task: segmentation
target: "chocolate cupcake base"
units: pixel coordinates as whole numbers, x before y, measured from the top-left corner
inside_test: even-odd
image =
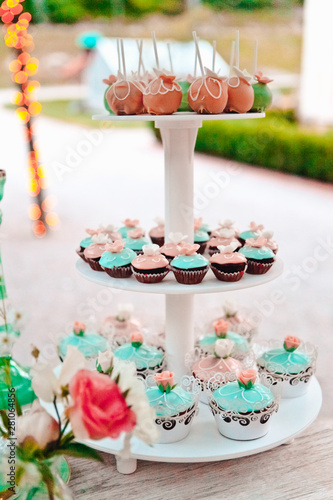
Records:
[[[150,236],[150,238],[153,244],[156,244],[160,246],[160,247],[164,245],[164,237],[154,237]]]
[[[137,280],[138,281],[142,283],[158,283],[162,281],[170,271],[169,269],[164,268],[160,270],[156,269],[157,270],[144,270],[144,271],[136,269],[132,265],[132,270],[134,275]]]
[[[207,242],[202,243],[198,242],[194,242],[195,244],[199,244],[200,246],[198,250],[197,249],[197,253],[202,255],[203,254],[204,254],[207,244]]]
[[[103,272],[103,268],[100,266],[99,261],[100,258],[94,259],[91,258],[86,260],[89,265],[90,265],[91,269],[93,269],[95,271]]]
[[[84,255],[84,251],[85,249],[81,247],[77,249],[76,248],[76,252],[81,259],[85,262],[88,263],[88,262]]]
[[[171,267],[171,268],[174,273],[176,279],[179,283],[184,284],[192,285],[201,283],[203,279],[207,273],[209,268],[208,266],[206,267],[187,270],[185,269],[179,269],[172,266]]]
[[[132,269],[130,264],[127,264],[129,265],[110,268],[103,267],[102,269],[107,273],[110,277],[119,279],[131,277],[132,273]]]
[[[218,280],[228,282],[234,282],[238,281],[243,277],[245,270],[233,272],[225,272],[218,269],[212,265],[211,264],[211,268],[214,274]]]
[[[264,259],[261,261],[257,261],[252,259],[248,259],[248,266],[246,270],[248,274],[258,275],[267,273],[272,266],[274,262],[274,259]]]

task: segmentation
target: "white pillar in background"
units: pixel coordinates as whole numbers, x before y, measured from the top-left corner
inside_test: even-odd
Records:
[[[304,11],[303,44],[302,67],[300,95],[298,114],[299,118],[303,123],[316,125],[333,125],[333,15],[333,0],[305,0]]]

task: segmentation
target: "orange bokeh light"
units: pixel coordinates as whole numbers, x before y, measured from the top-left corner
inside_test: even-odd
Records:
[[[41,211],[40,207],[36,204],[34,204],[30,206],[29,211],[29,217],[33,220],[37,220],[39,219],[41,215]]]
[[[15,73],[20,71],[22,67],[22,63],[18,60],[16,59],[12,61],[11,61],[9,65],[9,69],[10,71]]]
[[[41,104],[38,102],[32,102],[29,106],[29,112],[31,115],[35,115],[39,114],[42,108]]]
[[[49,226],[55,226],[59,223],[59,219],[57,214],[55,212],[51,212],[47,214],[46,214],[45,218],[46,222]]]
[[[27,123],[30,119],[30,115],[28,111],[23,107],[18,107],[16,111],[16,115],[21,122],[23,123]]]
[[[19,72],[15,74],[15,78],[14,78],[16,83],[20,84],[24,83],[28,80],[28,76],[26,72],[22,71],[19,71]]]
[[[41,221],[40,220],[33,224],[33,230],[36,236],[39,237],[44,237],[46,233],[46,229],[45,224]]]

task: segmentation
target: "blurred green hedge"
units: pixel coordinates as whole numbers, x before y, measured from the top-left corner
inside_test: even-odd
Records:
[[[268,112],[265,119],[225,121],[203,121],[203,127],[199,130],[196,145],[196,151],[221,157],[278,171],[329,182],[333,182],[333,132],[319,133],[302,128],[297,124],[293,112],[275,112]],[[158,136],[159,132],[156,128],[154,133]]]
[[[205,4],[217,10],[230,10],[241,9],[250,10],[266,8],[283,7],[288,8],[292,7],[296,5],[302,5],[304,2],[304,0],[202,0],[204,4]]]

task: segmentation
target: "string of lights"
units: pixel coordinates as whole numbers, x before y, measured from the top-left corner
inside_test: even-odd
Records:
[[[14,96],[12,102],[17,106],[16,115],[20,122],[25,125],[25,138],[28,148],[27,158],[29,178],[29,192],[33,199],[32,203],[29,209],[29,216],[32,220],[33,233],[38,237],[46,236],[48,226],[52,229],[57,227],[59,222],[57,214],[53,210],[56,201],[54,196],[45,196],[45,190],[47,186],[44,168],[41,164],[33,127],[33,118],[41,112],[41,104],[37,101],[36,93],[40,86],[39,82],[34,78],[38,70],[39,60],[31,55],[34,49],[33,37],[28,31],[31,20],[31,14],[23,11],[22,0],[4,0],[0,7],[0,16],[4,26],[4,37],[6,45],[14,50],[15,57],[9,64],[12,79],[19,89]]]

